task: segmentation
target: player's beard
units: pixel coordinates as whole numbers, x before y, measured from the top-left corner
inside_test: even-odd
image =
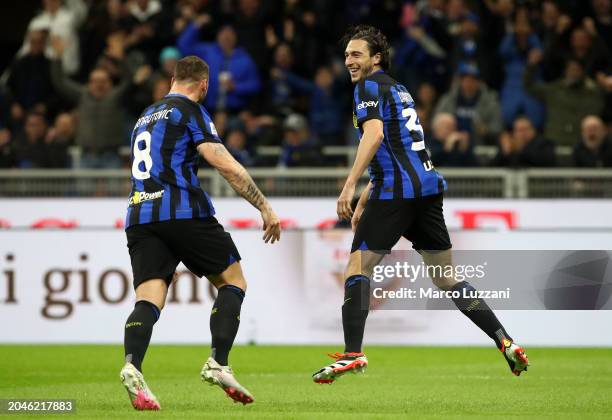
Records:
[[[373,64],[369,63],[365,65],[362,65],[360,74],[359,81],[361,81],[368,77],[372,72],[373,68]]]

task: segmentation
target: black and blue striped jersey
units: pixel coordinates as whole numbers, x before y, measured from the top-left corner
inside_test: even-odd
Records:
[[[424,134],[417,115],[413,99],[405,87],[381,70],[372,74],[357,84],[354,91],[353,115],[354,125],[359,131],[361,137],[363,133],[362,124],[369,119],[382,120],[384,129],[384,138],[369,166],[370,178],[373,184],[369,199],[408,199],[437,194],[446,190],[446,183],[442,176],[435,170],[425,147]]]
[[[206,218],[216,213],[207,193],[201,188],[197,177],[198,161],[198,153],[196,147],[202,142],[221,142],[211,118],[203,106],[179,94],[169,94],[161,100],[145,109],[136,123],[131,136],[131,154],[132,158],[131,175],[132,189],[129,199],[125,228],[135,225],[174,219]]]

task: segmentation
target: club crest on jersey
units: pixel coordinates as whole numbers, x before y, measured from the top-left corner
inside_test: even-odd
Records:
[[[371,107],[377,107],[379,103],[379,101],[363,101],[357,105],[357,110],[366,109],[364,108]]]
[[[150,193],[146,192],[140,192],[136,191],[129,199],[129,205],[134,205],[139,204],[145,201],[153,200],[161,198],[163,196],[164,190],[160,190],[155,192]]]
[[[398,94],[399,97],[401,102],[404,103],[410,103],[414,102],[412,96],[407,92],[399,91]]]

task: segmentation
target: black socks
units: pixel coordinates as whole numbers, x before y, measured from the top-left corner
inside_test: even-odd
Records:
[[[358,353],[362,351],[362,344],[366,320],[369,312],[370,288],[370,281],[368,277],[361,275],[354,275],[346,279],[345,284],[345,299],[342,308],[342,319],[344,332],[345,346],[345,353]]]
[[[155,304],[144,300],[136,302],[134,309],[128,318],[125,325],[124,346],[126,362],[130,362],[140,371],[142,371],[141,366],[151,338],[153,326],[158,320],[160,315],[160,311]]]
[[[464,291],[469,294],[476,291],[468,282],[464,281],[452,287],[451,291],[459,291],[462,295],[458,298],[452,298],[459,310],[490,337],[494,340],[498,349],[504,349],[507,345],[503,340],[512,340],[493,312],[484,300],[479,298],[468,298],[464,297]]]
[[[212,338],[212,352],[211,357],[221,365],[224,366],[228,365],[228,356],[232,346],[239,327],[241,306],[245,295],[244,291],[238,287],[231,285],[225,285],[218,289],[218,294],[212,309],[210,320],[210,327]]]

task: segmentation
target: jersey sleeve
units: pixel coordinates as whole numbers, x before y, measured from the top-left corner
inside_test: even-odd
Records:
[[[358,127],[360,126],[366,121],[372,119],[377,119],[383,121],[382,108],[383,103],[379,90],[379,86],[377,82],[370,80],[365,80],[358,83],[354,92],[354,111]]]
[[[214,124],[211,118],[206,111],[201,106],[200,109],[194,113],[188,121],[187,126],[191,134],[191,136],[196,146],[205,142],[221,143],[221,140],[217,132]]]

